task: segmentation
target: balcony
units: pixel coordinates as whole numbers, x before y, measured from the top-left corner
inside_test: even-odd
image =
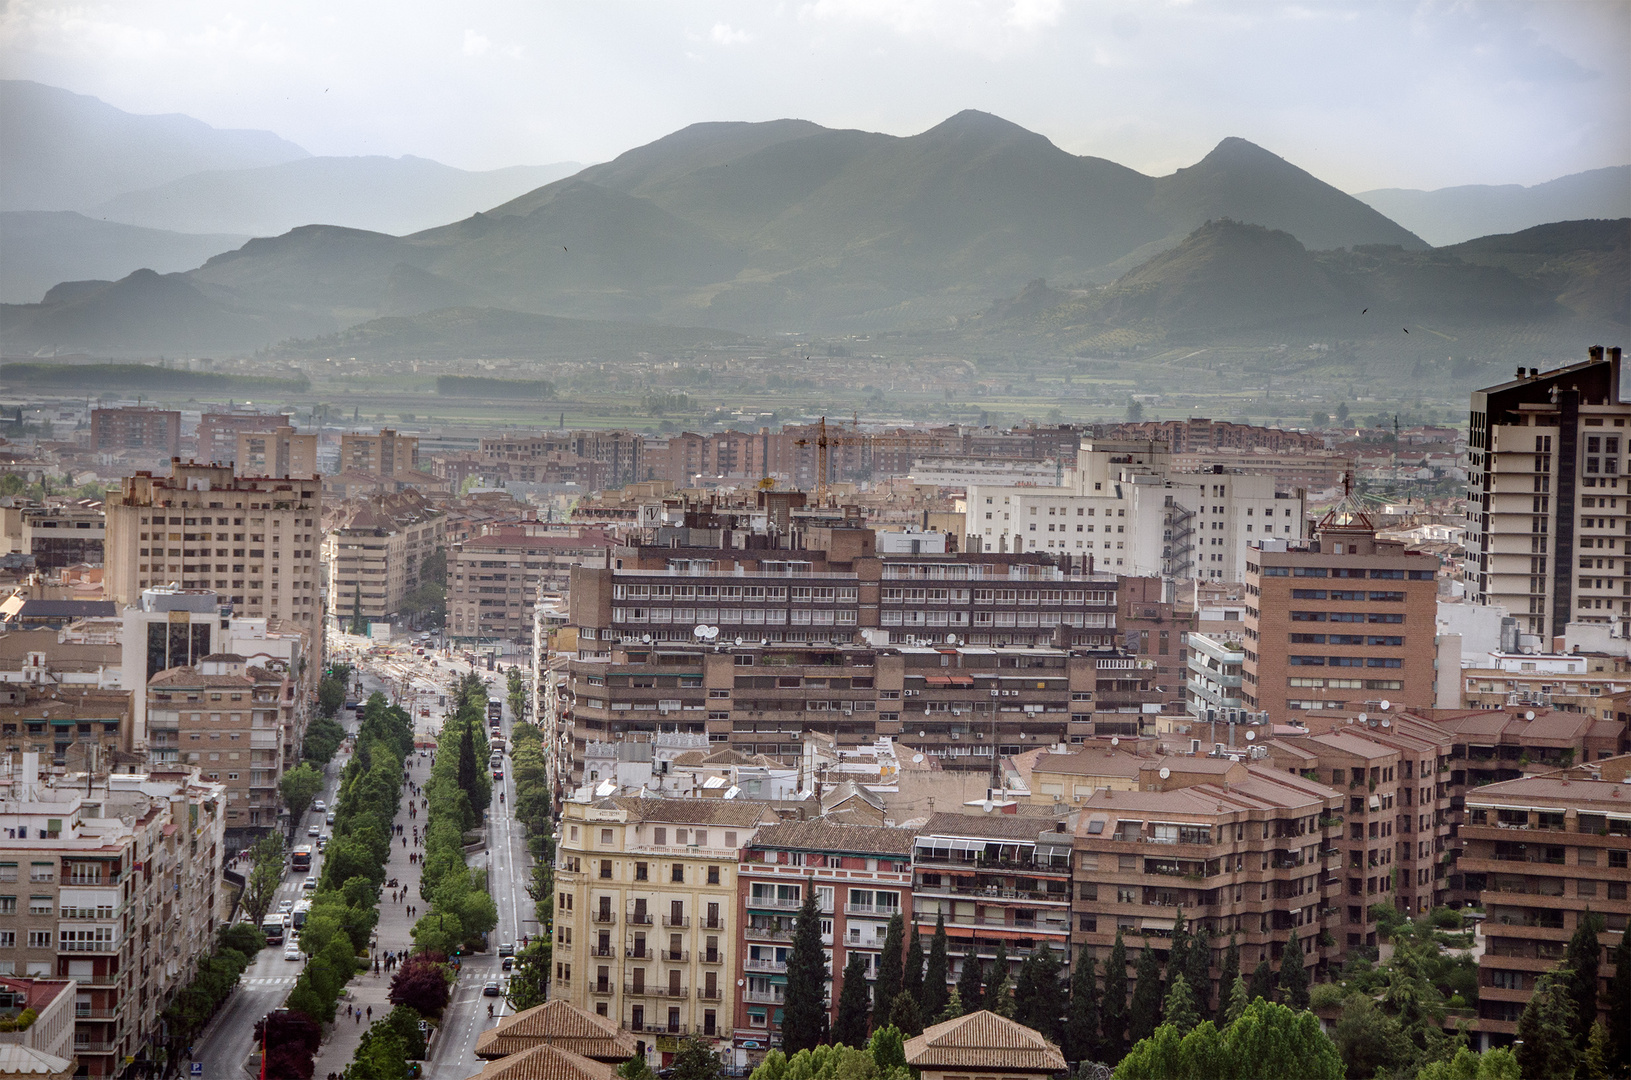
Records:
[[[616,955],[616,947],[608,945],[597,945],[588,950],[590,956],[609,958],[614,958]]]
[[[629,1024],[629,1030],[637,1033],[677,1035],[685,1035],[689,1033],[689,1029],[686,1025],[655,1023]]]
[[[778,974],[786,973],[786,961],[781,961],[750,958],[744,961],[744,971]]]
[[[96,953],[114,954],[122,948],[122,942],[112,941],[93,941],[72,940],[58,942],[58,951],[63,952]]]
[[[778,910],[797,911],[802,907],[802,900],[773,897],[750,896],[747,903],[749,908],[771,910]]]
[[[614,985],[609,982],[602,981],[591,984],[589,992],[595,995],[610,995],[614,993],[615,989]]]
[[[654,959],[656,954],[655,951],[643,945],[638,946],[633,946],[625,948],[625,954],[626,958],[643,960]]]
[[[744,929],[744,937],[756,940],[791,941],[794,932],[792,927],[781,929],[750,925]]]
[[[624,984],[623,990],[626,996],[663,998],[670,999],[684,998],[688,996],[688,990],[682,986],[662,986],[654,984]]]
[[[656,958],[661,961],[675,963],[684,963],[689,961],[689,952],[686,950],[673,950],[659,950],[656,954]]]
[[[642,911],[636,910],[628,914],[626,918],[630,925],[641,926],[651,926],[654,922],[654,914],[650,911]]]
[[[603,925],[615,925],[617,917],[615,912],[604,910],[592,912],[591,921],[596,924]],[[649,917],[645,923],[649,926]]]
[[[106,1041],[89,1041],[81,1042],[76,1040],[73,1046],[74,1054],[112,1054],[115,1049],[114,1043]]]
[[[119,1008],[95,1007],[84,1005],[76,1005],[75,1020],[113,1020],[118,1018]]]
[[[703,986],[696,989],[696,996],[699,1001],[710,1002],[718,1002],[722,1000],[722,988],[718,986],[711,987]]]
[[[703,919],[699,923],[699,928],[707,930],[724,931],[726,923],[723,917],[708,917]]]
[[[902,913],[899,906],[890,906],[866,904],[846,903],[844,907],[846,915],[854,915],[888,919]]]
[[[785,1003],[781,992],[777,990],[765,991],[748,990],[743,994],[744,1000],[750,1003],[780,1005]]]
[[[989,886],[961,887],[953,885],[941,885],[933,886],[919,884],[914,889],[916,896],[933,895],[948,895],[990,899],[1009,899],[1036,902],[1068,903],[1071,899],[1068,891],[1027,890],[993,885]]]
[[[662,922],[663,927],[673,929],[687,929],[690,925],[690,918],[687,916],[678,916],[668,915],[663,917]]]

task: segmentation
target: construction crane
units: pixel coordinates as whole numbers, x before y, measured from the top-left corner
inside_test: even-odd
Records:
[[[825,416],[820,417],[816,426],[816,473],[815,494],[817,506],[827,505],[831,494],[831,452],[833,447],[856,446],[863,448],[863,461],[866,457],[865,449],[871,445],[871,436],[860,433],[857,413],[852,420],[852,430],[846,434],[840,425],[829,430]],[[801,449],[807,449],[812,441],[802,437],[793,444]]]
[[[817,506],[826,505],[829,493],[828,474],[828,454],[829,442],[824,414],[819,420],[816,443],[817,449],[817,459],[815,492]],[[810,445],[809,439],[799,439],[794,444],[803,450]]]

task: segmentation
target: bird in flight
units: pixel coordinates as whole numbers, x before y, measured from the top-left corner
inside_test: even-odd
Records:
[[[1407,334],[1409,333],[1408,328],[1403,328],[1404,332]]]
[[[1362,315],[1368,312],[1368,307],[1364,309],[1363,309],[1361,313]]]

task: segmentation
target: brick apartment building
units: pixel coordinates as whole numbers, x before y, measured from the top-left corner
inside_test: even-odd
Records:
[[[474,644],[504,642],[528,646],[534,634],[534,609],[541,596],[563,596],[577,566],[592,559],[601,558],[614,541],[603,530],[590,526],[555,526],[532,522],[489,526],[476,536],[449,544],[447,559],[447,631],[451,639]]]
[[[1437,559],[1405,551],[1403,543],[1378,539],[1363,512],[1338,509],[1325,516],[1311,541],[1258,541],[1249,547],[1246,575],[1246,619],[1241,697],[1249,710],[1267,712],[1273,722],[1284,722],[1300,710],[1352,707],[1383,698],[1423,706],[1435,700]]]
[[[283,413],[267,413],[234,410],[226,413],[202,413],[195,435],[195,460],[211,464],[232,465],[236,464],[240,434],[276,432],[279,428],[292,427],[292,415]]]
[[[874,980],[889,920],[896,914],[911,918],[913,899],[913,830],[811,820],[765,825],[744,849],[738,875],[741,907],[736,918],[742,940],[737,948],[736,978],[743,987],[735,1016],[734,1045],[740,1053],[756,1061],[768,1046],[777,1045],[793,927],[807,889],[815,889],[823,939],[830,956],[828,991],[829,1022],[835,1020],[843,973],[852,951],[862,953],[869,981]]]
[[[1605,921],[1598,939],[1606,952],[1599,969],[1598,1004],[1606,1009],[1609,985],[1616,972],[1611,957],[1631,919],[1631,795],[1631,759],[1623,756],[1472,788],[1467,793],[1459,865],[1469,890],[1484,907],[1482,931],[1486,946],[1479,960],[1478,1042],[1481,1048],[1512,1043],[1519,1017],[1542,973],[1555,969],[1582,917],[1590,910]]]
[[[124,455],[161,460],[177,456],[180,451],[180,411],[138,407],[94,408],[91,413],[91,449],[98,454]]]

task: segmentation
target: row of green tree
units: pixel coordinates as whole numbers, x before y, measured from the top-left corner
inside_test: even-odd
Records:
[[[322,869],[298,946],[309,958],[284,1006],[320,1025],[332,1022],[346,983],[367,963],[372,936],[379,919],[378,904],[383,888],[403,782],[403,763],[414,746],[411,716],[402,708],[388,705],[383,695],[376,693],[364,704],[353,755],[342,774],[334,809],[335,823],[323,857]],[[278,1067],[301,1070],[287,1075],[311,1076],[311,1059],[279,1060]]]
[[[226,998],[266,942],[259,925],[240,922],[223,926],[218,930],[215,946],[210,955],[200,960],[193,979],[173,996],[162,1013],[167,1027],[170,1052],[193,1043],[197,1035]]]
[[[553,885],[552,868],[554,855],[553,800],[548,777],[542,729],[518,719],[512,726],[509,769],[516,793],[511,813],[524,827],[533,864],[527,892],[534,902],[537,921],[545,931],[518,951],[509,990],[509,1001],[518,1011],[541,1003],[546,999],[552,960]]]
[[[484,681],[470,672],[456,686],[450,714],[444,719],[430,779],[424,785],[428,808],[424,829],[420,895],[430,905],[411,930],[419,948],[455,957],[480,946],[482,936],[497,926],[497,907],[488,890],[486,872],[468,867],[464,851],[464,835],[479,825],[492,800],[492,782],[486,767],[490,750],[485,725],[487,696]]]

